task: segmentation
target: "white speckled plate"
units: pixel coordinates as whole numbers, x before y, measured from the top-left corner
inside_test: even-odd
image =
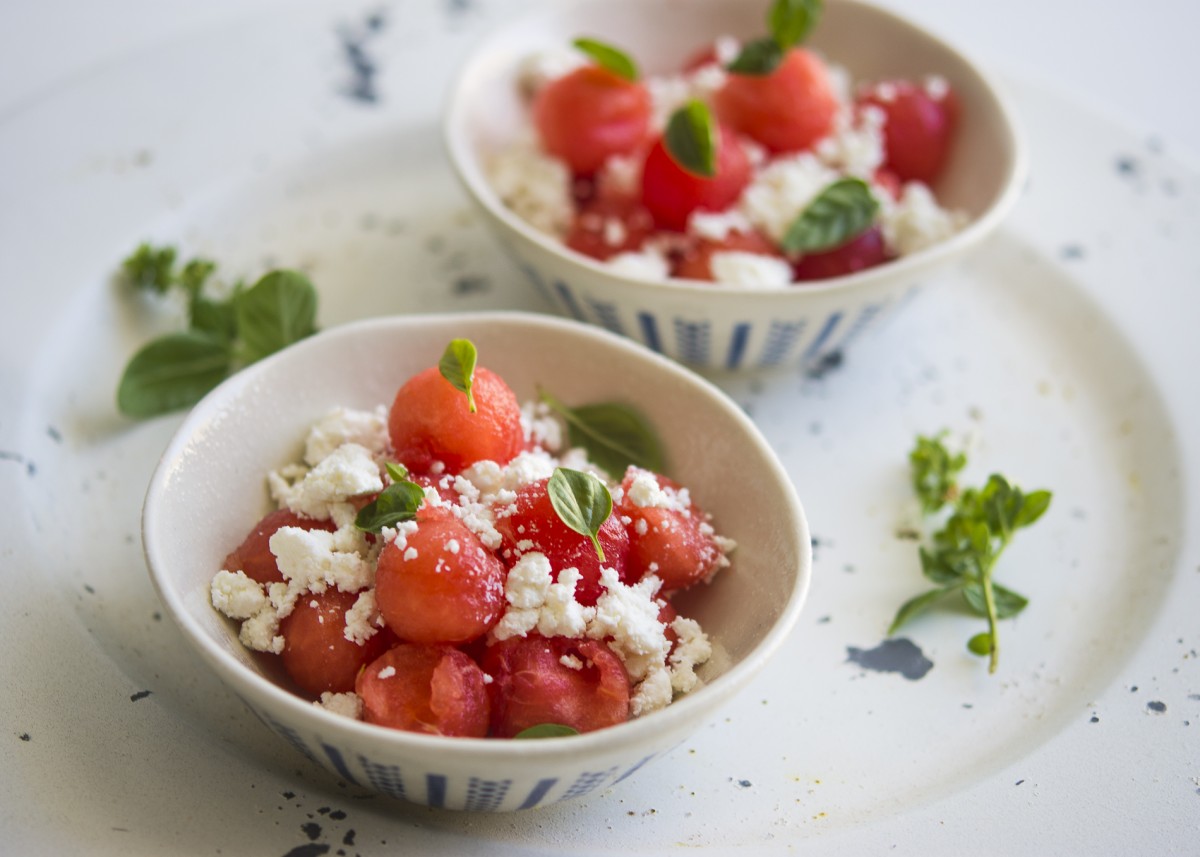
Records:
[[[291,753],[208,675],[161,614],[141,556],[138,526],[142,491],[177,418],[132,425],[114,412],[114,384],[129,353],[175,318],[116,291],[109,275],[135,243],[148,237],[216,258],[231,276],[253,276],[272,263],[307,267],[322,293],[321,323],[412,310],[542,309],[472,217],[443,160],[437,123],[441,95],[466,48],[515,4],[492,0],[389,7],[380,19],[323,3],[194,37],[130,58],[13,115],[0,129],[0,275],[5,297],[0,322],[0,488],[10,502],[0,527],[6,597],[0,603],[0,708],[5,744],[0,776],[0,851],[25,854],[463,854],[728,852],[963,853],[979,842],[1006,852],[1188,852],[1200,831],[1200,534],[1194,522],[1200,471],[1199,255],[1189,246],[1200,231],[1200,174],[1153,140],[1125,130],[1029,83],[1011,84],[1034,153],[1031,184],[1010,226],[961,269],[930,289],[846,362],[818,379],[791,374],[721,382],[753,415],[792,473],[817,538],[814,583],[800,628],[766,674],[716,720],[653,769],[581,804],[504,818],[420,811],[343,785]],[[912,623],[901,648],[879,649],[894,608],[922,586],[912,542],[896,536],[906,520],[905,456],[915,434],[944,428],[976,438],[971,477],[1001,469],[1023,485],[1055,490],[1050,514],[1015,541],[996,574],[1033,599],[1026,613],[1003,626],[1000,670],[994,677],[962,648],[978,621],[946,612]]]

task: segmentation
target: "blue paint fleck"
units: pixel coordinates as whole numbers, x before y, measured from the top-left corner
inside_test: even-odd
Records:
[[[924,677],[934,665],[914,643],[906,638],[887,639],[874,649],[865,650],[847,646],[848,660],[866,669],[878,672],[894,672],[899,673],[908,680],[918,680]]]
[[[1151,712],[1158,714],[1166,713],[1167,708],[1166,704],[1161,701],[1148,701],[1146,707]]]

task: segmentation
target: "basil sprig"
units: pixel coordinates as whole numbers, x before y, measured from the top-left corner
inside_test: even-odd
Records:
[[[590,461],[616,479],[622,477],[630,464],[661,473],[666,469],[661,443],[654,430],[641,414],[630,406],[613,402],[569,407],[548,391],[539,388],[539,398],[561,417],[567,425],[569,443],[586,450]]]
[[[605,561],[604,551],[598,537],[598,531],[611,514],[613,506],[612,497],[604,483],[594,475],[567,468],[557,467],[547,483],[547,491],[552,505],[559,518],[568,528],[590,539],[601,562]]]
[[[747,42],[737,57],[727,67],[730,71],[745,75],[764,76],[773,72],[782,61],[788,49],[803,42],[817,25],[823,10],[823,0],[775,0],[768,12],[767,21],[769,36]]]
[[[571,736],[581,734],[574,728],[566,725],[554,723],[542,723],[525,729],[512,736],[516,739],[540,739]]]
[[[454,339],[447,346],[439,362],[439,370],[441,375],[458,390],[466,394],[470,413],[476,413],[476,405],[473,394],[474,373],[477,363],[477,348],[469,339]]]
[[[315,332],[316,291],[305,275],[289,270],[271,271],[248,289],[238,282],[225,299],[208,298],[204,290],[217,265],[208,260],[192,259],[181,268],[176,267],[177,251],[172,247],[156,247],[143,243],[122,263],[124,278],[134,288],[161,296],[178,289],[187,300],[188,326],[185,331],[164,335],[143,346],[127,363],[117,387],[117,406],[124,415],[143,419],[190,407],[233,372]]]
[[[358,529],[367,532],[380,533],[384,527],[391,527],[414,518],[424,499],[424,489],[418,484],[409,480],[407,469],[401,463],[387,462],[385,467],[392,481],[374,500],[363,507],[356,516],[355,524]]]
[[[999,661],[997,621],[1018,615],[1028,604],[1028,598],[993,581],[993,567],[1017,530],[1034,524],[1048,509],[1052,494],[1044,489],[1026,493],[999,474],[992,474],[982,488],[959,489],[955,477],[965,464],[965,456],[947,452],[939,435],[931,438],[919,437],[910,457],[914,488],[927,514],[948,506],[952,513],[920,550],[922,574],[936,586],[902,604],[888,630],[889,634],[949,596],[959,594],[969,610],[987,619],[988,629],[971,637],[966,646],[972,653],[989,657],[989,673],[994,673]]]
[[[879,205],[866,182],[859,178],[847,177],[836,180],[822,190],[793,221],[784,236],[781,245],[786,253],[814,253],[832,249],[842,245],[873,224]]]
[[[693,99],[674,111],[668,120],[664,133],[664,144],[668,153],[681,167],[694,174],[707,178],[715,177],[717,162],[718,130],[709,108],[703,101]]]
[[[584,53],[596,64],[621,78],[630,82],[637,82],[640,76],[639,70],[633,59],[625,52],[607,43],[592,38],[580,37],[573,41],[574,47]]]

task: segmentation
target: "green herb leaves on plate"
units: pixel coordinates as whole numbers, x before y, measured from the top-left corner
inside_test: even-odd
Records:
[[[616,479],[622,478],[628,466],[633,465],[659,473],[666,469],[661,443],[655,431],[640,413],[626,405],[611,402],[569,407],[545,389],[539,389],[539,398],[567,423],[569,443],[586,450],[590,461]]]
[[[879,205],[866,182],[859,178],[847,177],[833,182],[822,190],[804,209],[790,225],[780,245],[788,253],[815,253],[836,248],[855,237],[873,223]]]
[[[526,728],[512,737],[516,739],[539,739],[571,736],[580,734],[575,728],[566,725],[553,723],[544,723]]]
[[[408,471],[401,463],[389,462],[385,466],[388,474],[392,481],[375,499],[363,507],[357,514],[355,524],[359,530],[379,534],[384,527],[395,527],[397,524],[414,519],[424,499],[424,489],[418,484],[408,479]]]
[[[601,562],[605,561],[604,551],[598,537],[600,528],[612,513],[613,503],[609,490],[599,478],[591,474],[557,466],[547,484],[548,496],[557,515],[568,528],[590,539]]]
[[[122,264],[124,279],[135,289],[163,296],[177,289],[186,300],[188,323],[186,331],[164,335],[142,347],[127,364],[117,387],[118,410],[130,417],[147,418],[190,407],[235,371],[315,332],[316,292],[309,280],[299,272],[284,270],[272,271],[248,288],[237,282],[225,298],[208,295],[208,286],[216,267],[211,261],[194,258],[178,269],[176,249],[142,244]]]
[[[730,71],[741,74],[759,76],[769,75],[778,67],[788,49],[803,42],[816,26],[823,10],[823,0],[775,0],[768,12],[767,23],[770,36],[745,42],[740,53],[727,67]]]
[[[476,405],[473,395],[474,374],[478,358],[476,346],[468,339],[453,339],[447,346],[439,362],[439,373],[458,390],[467,395],[469,413],[476,413]]]
[[[668,121],[664,134],[664,145],[669,155],[686,171],[710,179],[716,175],[718,135],[717,127],[709,108],[704,102],[693,99],[674,111]]]
[[[936,586],[908,600],[898,611],[887,633],[892,634],[907,622],[949,596],[960,595],[969,610],[987,619],[987,630],[971,637],[966,646],[972,653],[989,658],[989,672],[996,672],[999,651],[997,621],[1018,615],[1028,604],[1028,598],[993,581],[993,570],[999,558],[1018,530],[1030,526],[1041,518],[1050,505],[1051,493],[1043,489],[1026,493],[999,474],[992,474],[982,488],[959,488],[956,478],[967,462],[964,453],[951,453],[943,444],[943,434],[933,437],[919,437],[909,457],[914,489],[926,516],[948,508],[949,515],[920,550],[922,574]]]
[[[636,64],[628,54],[610,44],[590,38],[580,37],[573,41],[573,46],[584,53],[599,66],[625,80],[636,83],[640,75]]]

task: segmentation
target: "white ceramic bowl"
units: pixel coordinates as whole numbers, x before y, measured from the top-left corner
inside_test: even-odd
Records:
[[[646,75],[675,70],[697,49],[723,33],[747,38],[764,35],[767,0],[558,0],[490,35],[472,54],[454,86],[445,118],[445,137],[452,165],[490,227],[537,288],[566,314],[639,340],[655,350],[697,367],[733,370],[818,363],[845,349],[861,332],[900,305],[941,266],[956,259],[995,229],[1016,201],[1026,170],[1026,155],[1011,112],[986,74],[952,47],[897,15],[857,0],[828,0],[823,17],[807,45],[848,70],[856,81],[941,75],[953,86],[961,103],[961,120],[952,155],[934,191],[942,205],[968,213],[971,222],[955,236],[928,249],[862,272],[782,290],[734,288],[673,280],[645,281],[619,275],[529,226],[506,208],[485,178],[484,159],[512,141],[528,120],[515,81],[520,63],[531,54],[565,46],[582,34],[617,44],[637,58]]]
[[[350,782],[414,802],[455,809],[501,811],[539,806],[596,793],[673,749],[753,677],[792,629],[805,599],[811,568],[810,538],[805,517],[785,471],[749,418],[719,390],[668,360],[604,330],[545,315],[494,313],[386,318],[332,328],[245,369],[212,392],[188,415],[164,454],[149,486],[143,516],[144,547],[153,580],[167,609],[199,654],[266,725],[299,751]],[[263,473],[298,459],[309,425],[337,404],[361,409],[390,402],[400,384],[417,371],[436,364],[448,340],[469,337],[479,348],[480,363],[504,376],[522,402],[534,397],[538,383],[572,402],[624,401],[641,409],[659,431],[667,447],[668,473],[683,483],[714,516],[721,532],[738,541],[733,563],[711,583],[673,599],[683,614],[697,619],[712,638],[717,654],[700,672],[706,685],[662,710],[619,726],[569,738],[528,741],[444,738],[392,730],[341,717],[318,708],[274,683],[237,639],[237,628],[209,605],[209,585],[224,556],[269,507]]]

